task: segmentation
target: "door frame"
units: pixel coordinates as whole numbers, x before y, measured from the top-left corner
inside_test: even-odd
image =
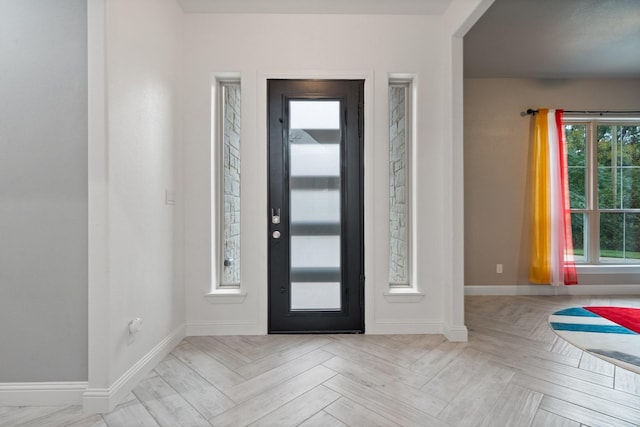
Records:
[[[258,168],[260,176],[264,179],[259,202],[263,209],[258,215],[253,216],[255,220],[252,225],[258,232],[257,250],[261,255],[259,269],[264,280],[257,287],[257,320],[259,333],[268,335],[268,260],[269,228],[263,212],[267,212],[269,202],[268,197],[268,111],[267,80],[272,79],[302,79],[337,80],[364,80],[364,151],[363,160],[365,169],[363,178],[364,218],[364,274],[366,278],[364,289],[364,328],[366,333],[368,325],[373,325],[375,293],[375,261],[376,253],[387,248],[375,248],[375,236],[374,212],[375,208],[375,185],[388,185],[386,172],[382,177],[376,177],[376,157],[384,160],[386,153],[384,146],[379,156],[375,156],[374,133],[376,128],[384,135],[387,119],[384,111],[380,111],[380,124],[374,127],[374,107],[373,103],[375,88],[373,71],[360,70],[351,72],[333,71],[320,71],[280,72],[258,71],[257,87],[243,86],[243,91],[255,93],[258,108],[256,114],[257,138],[264,144]],[[376,83],[386,86],[387,80],[381,79]],[[386,163],[382,162],[382,170],[386,171]],[[245,123],[251,118],[247,117]]]

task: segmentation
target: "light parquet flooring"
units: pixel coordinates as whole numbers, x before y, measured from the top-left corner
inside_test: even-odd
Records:
[[[480,426],[570,427],[587,426],[640,426],[640,377],[587,354],[556,337],[547,325],[547,315],[561,308],[584,305],[616,305],[640,307],[640,297],[519,297],[466,296],[466,323],[469,329],[469,343],[451,343],[437,335],[299,335],[191,337],[186,339],[149,374],[112,413],[88,416],[78,407],[0,407],[0,426],[63,426],[86,427],[151,426],[323,426]]]

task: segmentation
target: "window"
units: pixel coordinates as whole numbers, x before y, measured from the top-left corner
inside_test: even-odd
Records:
[[[411,125],[410,117],[411,81],[403,80],[396,81],[392,80],[389,85],[389,282],[391,287],[411,287],[411,220]]]
[[[640,264],[640,117],[631,119],[608,119],[604,118],[588,119],[565,115],[564,124],[567,140],[569,186],[574,250],[576,262],[587,264]]]
[[[214,271],[218,271],[217,275],[218,288],[238,288],[240,284],[240,195],[241,169],[240,147],[241,121],[241,93],[240,82],[236,80],[218,80],[216,93],[217,108],[215,108],[216,138],[214,139],[216,148],[214,166],[217,171],[214,175],[216,194],[213,199],[215,204],[217,236],[214,240]]]

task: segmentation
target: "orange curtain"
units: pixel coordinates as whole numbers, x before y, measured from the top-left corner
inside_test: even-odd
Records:
[[[563,110],[539,109],[535,117],[535,123],[532,141],[533,145],[532,174],[532,240],[529,282],[540,284],[565,285],[578,283],[573,255],[567,167],[566,141],[562,124]]]

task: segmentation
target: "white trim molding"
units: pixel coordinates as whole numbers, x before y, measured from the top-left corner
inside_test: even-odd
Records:
[[[239,304],[243,303],[247,295],[246,291],[241,290],[241,288],[233,288],[227,289],[221,288],[217,288],[212,290],[204,296],[209,303],[216,304],[226,303],[235,304]]]
[[[440,321],[430,320],[420,320],[408,321],[405,319],[379,319],[373,325],[367,324],[365,333],[373,335],[396,334],[439,334],[444,335],[447,340],[453,342],[468,342],[468,331],[465,325],[449,325]]]
[[[394,334],[444,334],[444,326],[442,322],[437,320],[429,320],[417,319],[413,320],[409,319],[378,319],[372,324],[367,323],[365,327],[365,334],[375,335]]]
[[[514,296],[521,295],[525,296],[542,295],[640,295],[640,284],[615,284],[610,285],[577,285],[561,286],[539,285],[465,285],[465,295],[473,295]]]
[[[108,388],[93,389],[87,388],[82,397],[83,410],[87,413],[106,413],[112,411],[140,381],[186,337],[184,324],[175,330],[159,343],[150,351],[140,359]]]
[[[204,336],[227,335],[264,335],[265,333],[260,330],[257,322],[253,321],[204,321],[200,322],[196,321],[188,322],[186,328],[187,336]]]
[[[87,388],[87,381],[83,382],[36,382],[14,383],[0,383],[0,406],[50,406],[77,405],[81,404],[83,394]]]
[[[421,301],[425,295],[424,293],[417,290],[413,288],[394,288],[392,287],[382,293],[386,301],[390,303],[413,303]]]
[[[468,330],[465,325],[459,326],[450,326],[445,324],[443,333],[449,342],[468,342]]]

